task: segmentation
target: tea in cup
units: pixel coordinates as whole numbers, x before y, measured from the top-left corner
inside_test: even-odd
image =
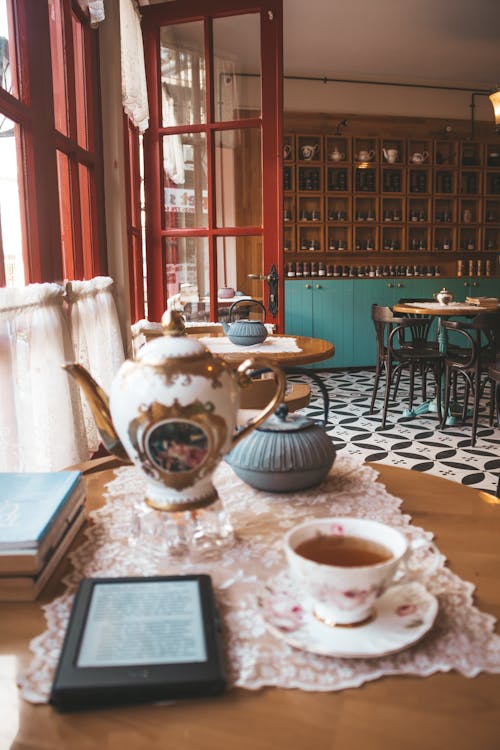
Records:
[[[285,550],[290,573],[302,594],[308,600],[317,619],[329,625],[351,625],[364,622],[371,617],[375,603],[391,584],[409,554],[409,544],[401,532],[387,525],[371,520],[346,517],[333,517],[307,521],[291,529],[285,536]]]

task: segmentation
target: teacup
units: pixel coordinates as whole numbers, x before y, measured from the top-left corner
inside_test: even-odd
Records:
[[[371,617],[376,600],[387,590],[410,553],[410,547],[404,535],[399,531],[387,525],[372,520],[347,517],[334,517],[309,520],[293,528],[285,535],[285,550],[291,576],[303,595],[307,598],[317,619],[329,625],[350,625],[363,622]]]
[[[301,158],[305,160],[309,160],[313,159],[319,150],[319,144],[309,145],[301,145],[300,150]]]

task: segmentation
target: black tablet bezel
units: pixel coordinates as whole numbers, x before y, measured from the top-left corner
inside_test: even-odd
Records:
[[[61,710],[134,702],[216,695],[224,691],[226,684],[224,664],[220,640],[220,627],[210,575],[187,575],[105,578],[87,578],[81,581],[73,606],[51,692],[50,702]],[[204,662],[106,666],[77,666],[80,648],[85,630],[94,586],[121,583],[131,584],[151,582],[196,581],[198,585],[207,658]]]

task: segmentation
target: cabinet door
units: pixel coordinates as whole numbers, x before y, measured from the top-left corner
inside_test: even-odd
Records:
[[[313,336],[313,310],[312,305],[313,285],[310,280],[305,279],[303,280],[287,280],[285,284],[285,332],[290,335]]]
[[[313,283],[313,333],[314,337],[327,340],[335,345],[335,353],[334,357],[318,364],[318,368],[333,367],[337,368],[351,366],[353,351],[353,328],[352,324],[353,300],[353,290],[354,282],[350,280],[321,280]]]
[[[391,307],[394,303],[396,290],[395,291],[394,279],[367,279],[354,282],[353,303],[353,353],[351,366],[374,366],[376,359],[376,350],[375,331],[371,316],[372,304]]]
[[[500,279],[494,278],[478,277],[480,278],[470,279],[469,296],[479,296],[496,297],[500,298]]]
[[[410,278],[406,277],[396,279],[395,284],[395,290],[394,299],[396,304],[401,299],[429,299],[433,298],[433,294],[441,289],[439,285],[439,281],[434,278],[430,279],[424,278]]]

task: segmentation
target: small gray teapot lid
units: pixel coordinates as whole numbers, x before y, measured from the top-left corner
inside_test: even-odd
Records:
[[[271,432],[295,432],[315,426],[314,420],[299,414],[289,414],[288,406],[284,403],[281,403],[274,414],[269,417],[266,421],[256,428],[258,431]]]

